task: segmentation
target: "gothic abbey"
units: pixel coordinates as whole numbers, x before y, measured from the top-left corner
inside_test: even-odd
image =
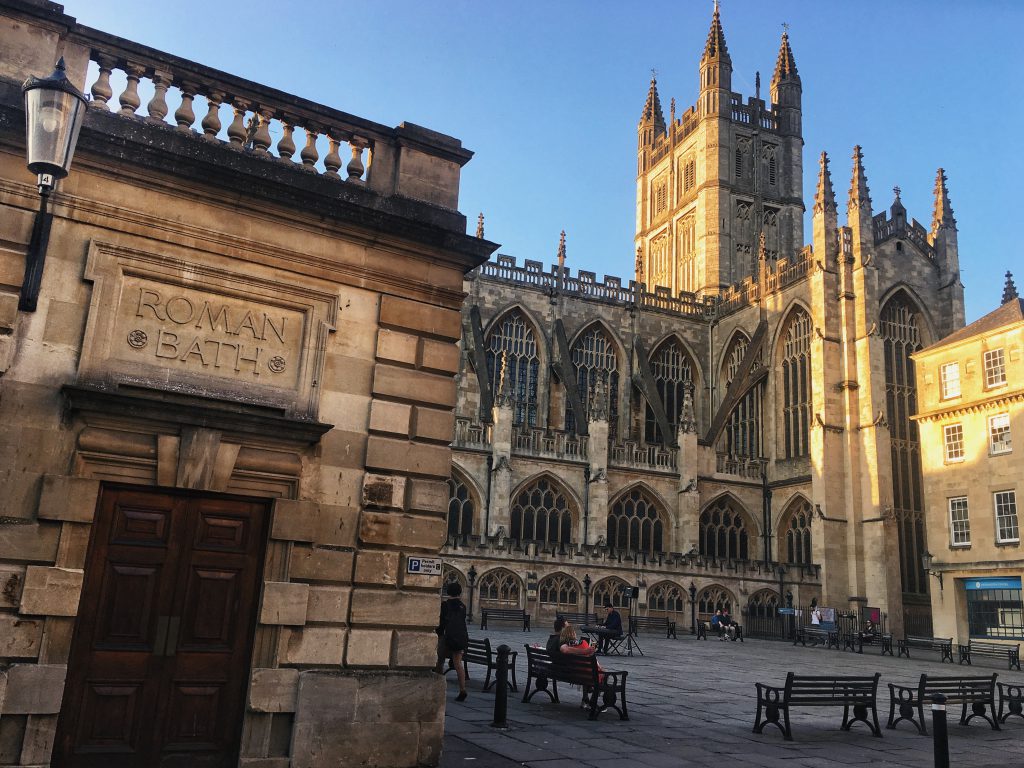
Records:
[[[925,537],[912,353],[964,325],[955,222],[941,168],[935,182],[935,203],[930,229],[909,217],[897,194],[888,212],[873,214],[862,153],[855,147],[845,226],[839,224],[828,158],[821,153],[810,246],[804,244],[802,85],[787,33],[783,35],[767,101],[733,92],[731,61],[717,8],[700,62],[697,103],[677,116],[674,99],[667,123],[653,79],[638,128],[635,280],[627,282],[581,270],[574,277],[564,266],[564,239],[556,267],[504,256],[477,269],[467,279],[447,543],[443,551],[448,577],[473,585],[476,604],[527,608],[536,619],[610,601],[642,615],[671,615],[688,628],[691,600],[700,618],[725,605],[736,615],[767,616],[786,601],[857,611],[871,605],[888,614],[889,630],[929,631],[928,582],[920,566]],[[637,585],[640,599],[630,605],[625,587]]]

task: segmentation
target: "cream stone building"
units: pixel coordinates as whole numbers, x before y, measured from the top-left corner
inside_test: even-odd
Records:
[[[438,763],[446,688],[433,667],[440,576],[412,572],[408,558],[435,555],[444,540],[464,273],[486,260],[496,245],[466,235],[466,218],[457,212],[460,169],[472,156],[458,140],[409,123],[392,128],[84,26],[45,0],[0,0],[0,585],[0,764],[20,766],[254,766],[274,768],[352,764],[395,767]],[[51,195],[52,227],[37,298],[24,276],[39,202],[34,174],[27,172],[23,81],[49,74],[62,56],[72,83],[92,94],[70,173]]]
[[[802,82],[787,33],[783,35],[768,91],[744,97],[733,90],[731,61],[720,16],[716,9],[696,73],[698,93],[694,106],[665,118],[657,83],[652,79],[638,128],[635,274],[632,280],[567,269],[564,237],[554,266],[500,255],[468,278],[449,514],[448,577],[465,583],[475,604],[523,608],[544,622],[557,611],[580,611],[608,601],[644,615],[673,617],[683,628],[725,606],[755,631],[778,632],[777,607],[817,603],[854,616],[871,607],[887,615],[888,630],[930,632],[929,582],[919,559],[926,548],[912,353],[962,327],[964,315],[955,223],[942,170],[937,176],[930,228],[909,217],[897,193],[888,211],[874,213],[862,153],[854,148],[844,224],[840,225],[828,157],[821,153],[809,245],[804,242]]]
[[[914,355],[919,396],[917,422],[921,438],[927,523],[933,621],[937,636],[951,636],[964,645],[971,639],[1011,639],[1017,644],[1024,636],[1024,607],[1020,583],[1024,570],[1017,506],[1024,500],[1024,453],[1021,442],[1024,431],[1024,306],[1008,272],[1001,307]]]

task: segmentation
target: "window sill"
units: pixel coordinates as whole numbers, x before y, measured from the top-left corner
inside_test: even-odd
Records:
[[[973,547],[969,541],[968,543],[958,544],[949,544],[949,551],[965,551],[969,550]]]
[[[1002,547],[1019,548],[1020,544],[1020,540],[1019,539],[1015,540],[999,541],[994,542],[996,547]]]
[[[990,451],[988,456],[993,457],[1012,454],[1012,448],[998,451]]]
[[[944,464],[946,465],[959,464],[964,463],[965,459],[963,456],[959,458],[949,458],[945,459]]]

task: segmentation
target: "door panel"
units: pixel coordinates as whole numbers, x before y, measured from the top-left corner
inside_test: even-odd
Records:
[[[57,766],[227,766],[235,764],[247,680],[267,514],[263,503],[225,498],[206,498],[186,493],[168,493],[104,488],[94,526],[54,755]]]

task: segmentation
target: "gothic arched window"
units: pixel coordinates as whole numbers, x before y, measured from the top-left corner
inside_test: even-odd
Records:
[[[735,601],[731,593],[723,587],[715,585],[704,588],[698,595],[696,601],[698,619],[707,621],[718,610],[722,610],[732,614]]]
[[[663,234],[651,241],[650,247],[651,259],[651,281],[653,285],[667,286],[671,287],[672,281],[672,258],[669,235]]]
[[[570,543],[572,538],[573,518],[570,502],[561,490],[548,478],[542,477],[521,490],[514,498],[511,509],[511,529],[510,538],[519,541],[534,541],[549,544],[558,544],[563,546]]]
[[[767,619],[776,617],[779,606],[779,597],[777,593],[771,590],[764,589],[751,596],[747,605],[747,619]]]
[[[699,554],[717,559],[748,559],[748,532],[744,515],[733,507],[729,500],[722,498],[702,512],[699,522]]]
[[[673,430],[673,435],[663,436],[652,409],[648,403],[645,408],[645,440],[650,443],[662,442],[672,444],[677,430],[686,386],[692,381],[692,369],[689,357],[677,339],[668,340],[660,346],[652,356],[650,363],[655,385],[665,409],[666,415]]]
[[[809,455],[809,429],[811,406],[811,382],[810,359],[811,323],[809,315],[803,309],[796,309],[790,316],[783,336],[781,372],[783,396],[784,445],[786,458],[802,457]]]
[[[664,524],[657,505],[649,494],[638,488],[634,488],[621,496],[613,504],[607,521],[607,536],[608,546],[615,550],[640,551],[652,555],[664,551],[663,540]]]
[[[539,361],[538,346],[534,332],[520,311],[511,311],[502,317],[491,331],[487,341],[487,364],[492,390],[496,397],[501,392],[503,357],[507,372],[509,390],[513,407],[513,422],[518,425],[536,426],[537,416]]]
[[[782,518],[781,532],[783,537],[780,547],[784,544],[779,553],[780,557],[785,556],[788,563],[807,565],[812,563],[811,535],[812,509],[810,503],[799,497],[790,505],[790,509]]]
[[[886,303],[880,314],[880,333],[884,346],[887,415],[890,437],[893,492],[893,508],[898,528],[902,588],[904,593],[922,595],[928,592],[927,579],[921,567],[920,555],[926,551],[922,490],[922,478],[918,426],[910,417],[916,412],[916,387],[914,365],[910,355],[923,347],[921,328],[923,324],[917,309],[904,294],[897,294]]]
[[[478,598],[480,606],[493,607],[520,607],[521,583],[518,577],[510,571],[503,568],[497,568],[482,575],[478,583]]]
[[[696,292],[702,285],[702,276],[699,271],[698,251],[696,247],[695,220],[695,215],[689,214],[679,222],[677,232],[679,272],[679,290],[689,292]]]
[[[615,346],[611,339],[600,326],[595,325],[582,334],[577,340],[571,351],[572,362],[575,369],[578,391],[584,410],[589,409],[591,399],[599,378],[604,382],[608,398],[610,435],[615,435],[618,415],[618,362]],[[566,431],[575,432],[577,425],[577,416],[567,403],[566,412]],[[585,422],[587,418],[587,412],[578,417]]]
[[[763,385],[759,384],[747,391],[732,410],[724,430],[725,452],[731,457],[759,458],[761,454],[761,431],[762,393]],[[739,333],[731,343],[723,371],[723,396],[738,373],[749,343],[748,339]]]
[[[648,589],[647,596],[649,610],[671,613],[684,613],[686,604],[686,599],[684,589],[671,582],[661,582]]]
[[[441,594],[446,595],[447,585],[451,583],[458,583],[462,586],[464,595],[467,589],[467,582],[466,578],[459,570],[444,562],[442,566],[442,581]]]
[[[624,580],[615,577],[611,577],[601,581],[594,586],[593,597],[593,603],[594,607],[609,605],[619,608],[629,608],[629,602],[628,592],[630,588]]]
[[[538,583],[538,594],[540,606],[553,608],[555,612],[574,611],[578,610],[580,589],[578,582],[567,574],[557,573],[545,577]]]
[[[454,475],[448,481],[450,497],[448,511],[448,537],[465,537],[472,533],[475,506],[472,494],[467,484]]]

